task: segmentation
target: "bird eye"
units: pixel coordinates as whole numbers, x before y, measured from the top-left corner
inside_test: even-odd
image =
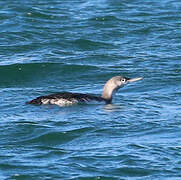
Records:
[[[122,82],[126,82],[126,79],[121,79]]]

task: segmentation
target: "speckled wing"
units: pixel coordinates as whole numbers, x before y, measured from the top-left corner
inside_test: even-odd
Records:
[[[64,104],[73,104],[81,102],[88,102],[93,100],[98,101],[103,101],[105,100],[101,97],[98,97],[93,95],[87,94],[78,93],[64,92],[60,92],[62,93],[57,93],[45,96],[43,96],[37,97],[37,98],[27,102],[27,104],[35,104],[39,105],[44,104],[55,104],[60,105],[62,102],[62,106]]]

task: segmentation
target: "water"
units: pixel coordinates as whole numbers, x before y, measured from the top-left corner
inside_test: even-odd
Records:
[[[181,103],[181,40],[181,13],[181,4],[179,0],[152,1],[134,0],[88,0],[65,1],[51,0],[23,0],[7,1],[0,1],[0,92],[1,96],[0,105],[1,118],[0,129],[0,179],[16,180],[77,179],[83,180],[149,179],[181,179],[181,115],[180,111]],[[104,105],[94,103],[67,107],[49,106],[39,106],[25,105],[26,101],[41,95],[62,91],[101,94],[104,83],[114,75],[123,75],[129,77],[143,77],[143,80],[125,87],[119,91],[114,99],[113,105]]]

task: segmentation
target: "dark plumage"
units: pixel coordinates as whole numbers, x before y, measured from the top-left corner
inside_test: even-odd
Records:
[[[101,101],[106,102],[106,100],[104,98],[91,95],[87,94],[78,93],[64,92],[60,92],[62,93],[57,93],[45,96],[43,96],[37,97],[37,98],[27,102],[25,103],[30,104],[35,104],[39,105],[44,104],[52,104],[51,101],[51,100],[55,100],[52,102],[55,102],[59,100],[64,99],[66,100],[66,103],[64,104],[72,104],[72,102],[88,102],[93,100],[101,102]],[[46,99],[47,101],[47,103],[42,103],[45,102]]]

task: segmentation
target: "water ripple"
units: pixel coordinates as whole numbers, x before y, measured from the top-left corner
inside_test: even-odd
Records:
[[[0,89],[1,97],[0,101],[1,121],[0,126],[1,130],[0,139],[0,179],[109,179],[173,179],[180,179],[180,142],[181,130],[180,116],[181,95],[180,90],[181,86],[180,41],[180,13],[181,5],[178,0],[153,1],[105,0],[96,0],[58,1],[45,0],[13,1],[8,0],[0,2]],[[129,77],[143,77],[142,81],[128,85],[118,91],[112,105],[97,104],[93,103],[68,107],[46,106],[37,106],[25,105],[26,101],[42,95],[63,91],[90,93],[101,95],[105,82],[110,78],[117,75],[123,75]]]

